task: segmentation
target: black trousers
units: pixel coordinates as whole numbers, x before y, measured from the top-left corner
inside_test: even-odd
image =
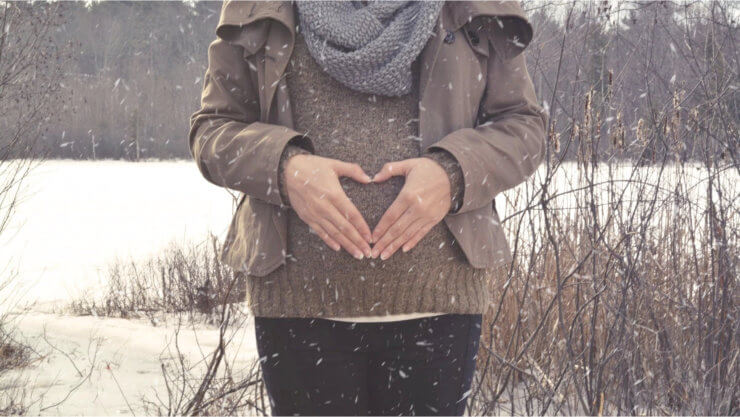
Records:
[[[446,314],[400,321],[367,323],[344,322],[318,318],[281,318],[255,317],[255,330],[261,369],[272,408],[272,415],[463,415],[472,380],[481,332],[481,314]]]

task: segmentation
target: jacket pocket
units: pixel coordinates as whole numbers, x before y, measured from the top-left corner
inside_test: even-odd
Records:
[[[478,55],[487,58],[489,55],[489,47],[488,34],[482,26],[476,25],[473,21],[467,23],[462,26],[461,30],[470,48]]]
[[[504,15],[481,15],[464,24],[462,28],[472,48],[478,53],[487,56],[493,54],[504,60],[510,59],[524,51],[531,41],[533,36],[533,29],[528,20],[520,16],[502,14]]]

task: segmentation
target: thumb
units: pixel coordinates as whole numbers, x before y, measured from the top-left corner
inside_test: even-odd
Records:
[[[335,173],[339,176],[344,176],[349,177],[359,182],[364,183],[368,183],[372,181],[369,175],[366,174],[359,164],[346,162],[337,160],[334,165],[334,169]]]
[[[393,176],[403,176],[407,175],[411,165],[409,160],[402,160],[400,161],[394,161],[386,163],[381,169],[373,178],[373,182],[380,182],[384,181]]]

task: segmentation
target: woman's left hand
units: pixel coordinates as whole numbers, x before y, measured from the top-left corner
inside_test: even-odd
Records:
[[[451,208],[451,186],[449,178],[445,170],[434,160],[424,157],[420,157],[386,163],[374,177],[372,182],[381,182],[393,176],[406,176],[404,185],[397,197],[381,218],[372,233],[372,241],[374,245],[371,251],[372,257],[377,258],[379,254],[381,259],[385,260],[402,247],[404,252],[410,250],[428,233],[430,229],[444,218]]]

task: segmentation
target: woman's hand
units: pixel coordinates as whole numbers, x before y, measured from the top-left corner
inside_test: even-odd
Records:
[[[429,231],[432,227],[442,220],[449,211],[451,206],[451,186],[449,178],[445,170],[434,160],[424,157],[421,157],[386,163],[373,179],[373,182],[381,182],[393,176],[405,175],[406,179],[403,187],[394,201],[384,214],[372,234],[374,244],[371,257],[376,258],[379,253],[382,260],[388,259],[398,248],[403,247],[403,252],[407,251],[414,247]]]
[[[370,229],[361,214],[345,193],[339,181],[339,176],[346,176],[364,184],[370,183],[372,180],[358,164],[312,155],[293,155],[286,163],[284,178],[290,204],[298,216],[316,232],[327,245],[337,251],[342,247],[359,260],[372,254],[369,244],[371,238]]]

